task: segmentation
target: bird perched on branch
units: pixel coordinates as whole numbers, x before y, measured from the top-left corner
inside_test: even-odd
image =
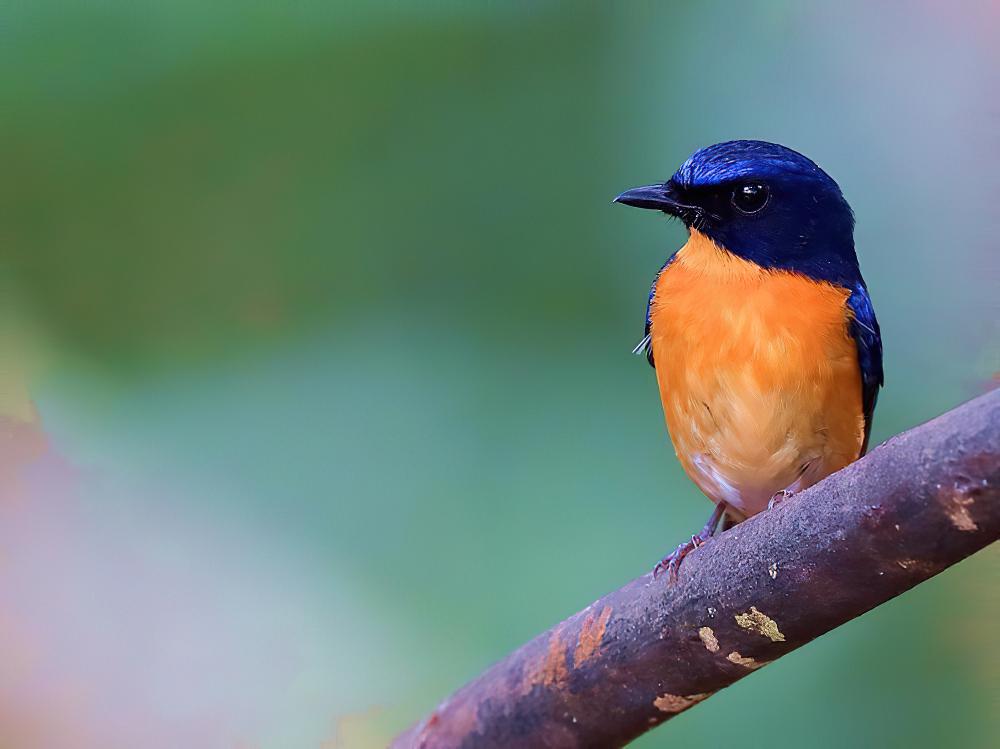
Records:
[[[679,218],[689,230],[688,242],[668,259],[655,278],[648,299],[644,337],[634,352],[644,353],[655,370],[668,431],[683,469],[716,506],[705,528],[657,564],[653,574],[666,569],[673,580],[684,555],[713,536],[725,516],[724,527],[758,513],[858,459],[866,451],[878,392],[883,382],[881,337],[872,304],[859,268],[853,240],[854,215],[835,181],[809,159],[782,145],[744,139],[714,145],[695,152],[667,182],[627,190],[614,201]]]

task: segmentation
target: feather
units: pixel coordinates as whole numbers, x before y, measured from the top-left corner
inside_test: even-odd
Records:
[[[657,272],[652,282],[648,296],[645,317],[644,336],[631,352],[635,355],[645,355],[650,366],[655,369],[655,365],[651,341],[651,329],[652,325],[651,312],[658,282],[661,275],[676,257],[677,252],[673,252]]]
[[[858,279],[847,302],[852,312],[849,331],[857,346],[858,360],[862,377],[862,403],[865,422],[865,435],[860,455],[866,454],[870,436],[874,412],[880,388],[884,383],[882,340],[879,327],[871,300],[863,280]]]

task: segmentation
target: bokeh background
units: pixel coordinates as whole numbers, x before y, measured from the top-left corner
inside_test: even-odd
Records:
[[[667,441],[651,369],[627,352],[641,335],[646,292],[656,268],[683,239],[683,227],[609,202],[621,189],[665,178],[694,148],[739,136],[779,141],[811,155],[839,181],[858,216],[857,244],[885,335],[887,381],[875,422],[876,443],[984,391],[998,369],[998,4],[994,2],[656,4],[470,3],[61,2],[5,3],[0,14],[0,292],[0,746],[20,748],[377,747],[499,656],[642,571],[704,521],[708,505],[681,473]],[[730,688],[637,742],[636,746],[993,747],[1000,737],[998,555],[988,551]]]

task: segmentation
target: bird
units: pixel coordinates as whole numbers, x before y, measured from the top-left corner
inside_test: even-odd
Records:
[[[758,140],[733,140],[705,147],[692,154],[667,181],[627,190],[613,199],[616,203],[658,211],[684,223],[689,238],[668,258],[654,278],[647,300],[644,335],[633,353],[644,354],[654,370],[667,428],[678,459],[686,474],[715,505],[706,526],[654,566],[654,577],[666,570],[673,581],[685,556],[724,530],[776,505],[863,456],[867,450],[877,398],[884,383],[882,338],[869,292],[861,273],[854,243],[854,214],[837,183],[813,161],[789,147]]]

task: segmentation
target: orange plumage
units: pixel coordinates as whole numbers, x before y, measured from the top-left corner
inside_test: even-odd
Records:
[[[847,331],[851,313],[846,289],[792,272],[764,268],[729,252],[695,229],[689,239],[658,278],[651,306],[651,343],[665,419],[677,454],[686,472],[711,500],[726,503],[735,520],[761,512],[776,492],[804,489],[859,458],[864,440],[865,424],[857,347]]]

